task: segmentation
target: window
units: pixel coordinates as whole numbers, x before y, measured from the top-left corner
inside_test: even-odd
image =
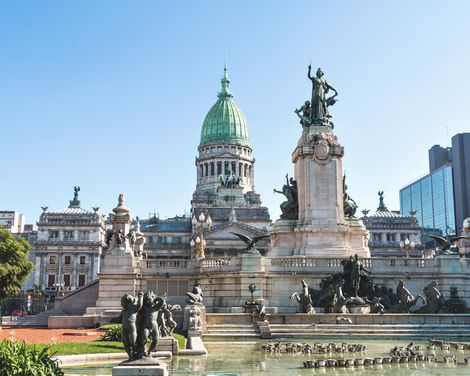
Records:
[[[71,256],[65,256],[64,259],[64,264],[69,265],[71,262]]]
[[[49,233],[49,239],[58,239],[59,237],[59,231],[57,230],[50,230]]]
[[[153,237],[151,236],[148,237],[148,242],[149,244],[153,244]]]
[[[56,256],[50,256],[49,263],[52,264],[56,264]]]
[[[214,176],[215,170],[214,162],[211,162],[210,165],[210,170],[211,176]]]
[[[395,234],[393,233],[388,233],[386,234],[387,242],[394,242],[396,239]]]
[[[48,277],[48,287],[54,287],[55,281],[55,275],[53,274],[49,274]]]
[[[84,274],[79,274],[79,278],[78,285],[80,287],[85,285],[86,281],[86,275]]]
[[[64,239],[73,239],[73,236],[74,238],[73,230],[64,230]]]
[[[69,274],[64,274],[63,279],[64,277],[64,286],[66,287],[70,287],[71,283],[70,285],[71,279],[71,275]]]
[[[80,256],[80,264],[82,265],[86,263],[86,256]]]
[[[217,175],[221,175],[222,173],[222,162],[217,162]]]
[[[381,234],[374,233],[373,232],[372,237],[373,242],[380,243],[381,241]]]
[[[407,235],[403,233],[401,234],[400,235],[400,239],[401,241],[405,241],[407,239]]]
[[[83,241],[89,240],[89,231],[85,230],[81,230],[80,232],[79,230],[79,240],[85,240]]]

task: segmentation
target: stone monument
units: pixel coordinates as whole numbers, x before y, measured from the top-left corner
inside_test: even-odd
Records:
[[[121,193],[118,199],[118,204],[109,215],[112,227],[108,232],[107,239],[108,246],[99,276],[99,288],[98,299],[96,303],[96,307],[91,307],[87,309],[87,313],[99,313],[103,314],[107,310],[112,317],[118,307],[122,296],[130,291],[135,293],[141,289],[140,266],[139,260],[141,260],[144,241],[138,222],[133,231],[130,230],[132,221],[129,209],[126,207],[124,195]]]
[[[312,82],[312,102],[307,101],[300,109],[295,111],[301,120],[302,133],[292,156],[294,171],[295,190],[297,197],[298,212],[296,216],[286,216],[284,210],[280,220],[276,221],[272,230],[273,239],[270,253],[271,257],[282,256],[296,256],[301,255],[317,257],[348,257],[356,254],[360,257],[370,257],[368,245],[368,232],[362,222],[354,218],[356,204],[346,192],[346,185],[343,176],[342,161],[344,150],[333,131],[332,117],[327,108],[336,102],[337,91],[324,80],[322,69],[318,69],[315,77],[311,77],[311,67],[309,66],[308,77]],[[330,91],[334,92],[334,96],[326,97]]]

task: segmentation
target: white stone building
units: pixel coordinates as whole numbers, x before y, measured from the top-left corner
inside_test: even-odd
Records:
[[[0,227],[3,227],[10,231],[12,234],[19,233],[23,233],[25,224],[25,216],[21,213],[14,211],[0,211]]]
[[[368,243],[372,257],[405,257],[407,250],[409,257],[420,257],[424,255],[421,243],[421,236],[422,228],[419,224],[416,216],[410,214],[407,216],[395,211],[389,211],[385,205],[383,199],[383,192],[380,192],[380,202],[376,212],[369,214],[369,210],[363,210],[363,216],[361,219],[369,232],[369,238]]]
[[[66,291],[74,290],[97,279],[100,268],[100,260],[106,237],[106,230],[102,215],[98,212],[99,208],[93,208],[93,211],[88,211],[80,207],[80,202],[78,198],[78,187],[76,187],[74,199],[70,201],[70,205],[67,208],[55,211],[48,211],[48,207],[43,207],[43,212],[39,218],[37,239],[33,244],[33,248],[35,268],[34,275],[34,283],[43,287],[47,291],[53,294],[58,292],[61,287]]]

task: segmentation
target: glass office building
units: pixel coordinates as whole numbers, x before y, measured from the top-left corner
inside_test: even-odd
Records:
[[[428,151],[429,157],[429,174],[422,178],[406,186],[400,190],[400,207],[402,214],[407,215],[411,210],[415,210],[420,225],[425,228],[440,230],[444,236],[449,235],[460,234],[463,220],[470,217],[470,133],[461,133],[452,137],[452,147],[442,147],[436,144]]]
[[[405,187],[400,190],[400,209],[402,214],[407,215],[412,211],[416,211],[416,217],[420,225],[425,228],[432,229],[439,229],[444,236],[456,234],[454,199],[454,192],[452,170],[452,165],[448,164],[439,168],[422,178]]]

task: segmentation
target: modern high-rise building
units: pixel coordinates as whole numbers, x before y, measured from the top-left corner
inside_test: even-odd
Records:
[[[419,224],[426,229],[439,229],[444,236],[458,234],[464,219],[470,216],[470,133],[456,134],[452,139],[452,147],[442,147],[435,144],[429,151],[429,174],[400,189],[400,211],[405,214],[415,211]]]

